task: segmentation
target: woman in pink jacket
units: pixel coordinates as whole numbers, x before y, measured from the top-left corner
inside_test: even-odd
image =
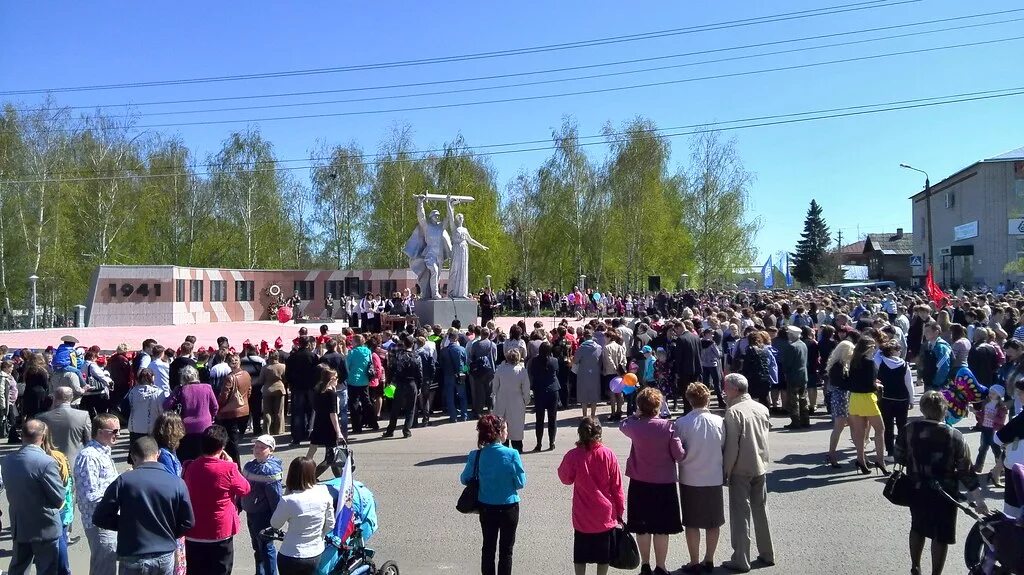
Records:
[[[625,505],[620,468],[614,453],[601,443],[602,429],[598,419],[586,417],[580,423],[578,429],[579,440],[575,448],[566,453],[558,469],[559,478],[566,485],[573,485],[572,521],[575,533],[574,540],[573,560],[576,575],[585,575],[587,564],[597,564],[597,575],[606,575],[614,549],[612,533],[623,515]]]

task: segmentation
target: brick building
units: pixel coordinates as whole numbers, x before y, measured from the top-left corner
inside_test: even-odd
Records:
[[[925,265],[915,269],[915,275],[924,275],[928,264],[933,262],[936,281],[946,287],[986,285],[992,288],[1008,279],[1018,281],[1024,278],[1021,273],[1009,273],[1006,269],[1008,264],[1024,257],[1024,147],[992,158],[976,162],[930,186],[927,191],[930,198],[930,219],[926,191],[911,196],[914,224],[913,253],[922,256]],[[929,218],[931,222],[934,253],[928,254],[927,229]]]
[[[409,269],[334,270],[240,270],[179,267],[175,266],[100,266],[95,272],[86,305],[86,326],[172,325],[236,321],[271,320],[270,309],[280,293],[286,299],[298,290],[304,304],[304,316],[320,317],[324,310],[324,297],[329,291],[337,301],[334,312],[334,318],[343,318],[345,311],[340,299],[347,295],[360,297],[368,291],[389,297],[393,292],[408,289],[417,292],[416,278]],[[442,291],[446,286],[448,270],[442,270]]]

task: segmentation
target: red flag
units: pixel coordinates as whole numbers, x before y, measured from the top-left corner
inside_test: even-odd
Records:
[[[936,304],[941,305],[946,301],[948,301],[948,297],[938,285],[934,282],[933,270],[931,266],[929,266],[925,280],[925,290],[930,300]]]

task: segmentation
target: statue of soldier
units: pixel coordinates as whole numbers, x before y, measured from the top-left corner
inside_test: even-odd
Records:
[[[440,299],[439,280],[443,262],[452,254],[452,243],[448,232],[445,228],[441,214],[438,210],[432,210],[428,216],[425,212],[424,204],[426,199],[426,195],[415,195],[418,201],[417,208],[418,225],[407,242],[403,251],[410,259],[410,268],[416,275],[422,299]]]

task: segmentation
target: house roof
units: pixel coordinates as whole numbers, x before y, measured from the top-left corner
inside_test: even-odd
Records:
[[[865,240],[861,240],[856,242],[842,246],[840,249],[840,253],[844,255],[853,255],[862,254],[864,251]]]
[[[880,233],[876,234],[867,234],[862,253],[879,252],[883,255],[912,255],[912,238],[911,234],[904,233],[900,235],[897,233]]]
[[[983,163],[993,163],[1013,161],[1024,161],[1024,146],[987,159],[977,161],[952,174],[931,186],[933,195],[942,188],[946,186],[948,182],[969,171],[976,166]],[[910,199],[917,201],[919,199],[924,197],[924,190],[913,194]],[[961,181],[974,174],[970,174],[964,178],[960,178],[956,181]]]
[[[983,161],[990,162],[998,162],[1016,160],[1024,160],[1024,147],[1019,148]]]

